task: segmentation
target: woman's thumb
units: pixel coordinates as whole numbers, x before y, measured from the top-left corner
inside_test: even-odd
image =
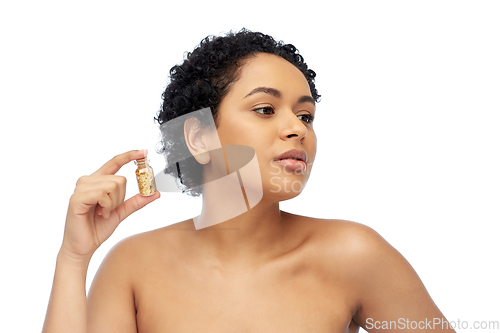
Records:
[[[117,212],[119,216],[119,220],[121,221],[136,211],[144,207],[148,204],[152,202],[160,197],[160,192],[157,191],[153,194],[149,196],[143,196],[138,194],[126,200],[121,206],[117,208]]]

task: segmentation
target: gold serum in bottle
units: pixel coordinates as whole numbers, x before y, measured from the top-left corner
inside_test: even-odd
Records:
[[[148,160],[145,156],[144,158],[136,160],[135,163],[137,165],[136,176],[139,188],[139,191],[142,196],[150,196],[156,192],[156,188],[153,170],[148,164]]]

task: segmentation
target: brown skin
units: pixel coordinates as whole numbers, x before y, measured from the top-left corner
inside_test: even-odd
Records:
[[[156,230],[132,236],[118,243],[107,255],[95,277],[88,296],[88,332],[258,332],[353,332],[373,321],[397,321],[402,318],[417,322],[443,317],[415,272],[403,257],[373,230],[363,225],[349,221],[316,219],[287,213],[279,210],[279,202],[299,195],[298,191],[275,191],[279,184],[283,190],[286,182],[307,182],[316,151],[316,139],[312,125],[307,123],[303,115],[316,112],[312,102],[299,102],[303,96],[311,96],[306,79],[293,65],[274,55],[259,54],[244,65],[240,76],[220,105],[218,134],[222,145],[238,144],[251,146],[256,152],[260,166],[264,195],[260,203],[247,212],[235,218],[204,229],[196,230],[191,219]],[[204,166],[204,174],[214,167],[209,153],[214,139],[193,123],[187,125],[186,138],[189,149]],[[278,154],[293,148],[305,150],[309,159],[307,172],[300,174],[281,172],[278,179],[270,180],[276,169],[272,161]],[[270,87],[281,91],[281,98],[261,91],[245,98],[256,87]],[[223,205],[209,198],[212,193],[204,193],[204,208],[223,209]],[[68,239],[61,251],[65,257],[75,248]],[[264,116],[262,106],[272,106],[275,112]],[[392,330],[369,329],[370,332],[388,332]],[[123,201],[120,189],[114,195]],[[454,332],[434,328],[433,332]],[[96,251],[89,245],[89,255]],[[80,253],[83,259],[89,256],[85,253]]]

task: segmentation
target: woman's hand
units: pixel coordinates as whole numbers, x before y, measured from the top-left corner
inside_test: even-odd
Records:
[[[61,252],[65,255],[78,260],[89,261],[95,251],[114,231],[122,220],[134,212],[160,197],[159,191],[150,196],[145,197],[138,194],[125,201],[126,177],[114,175],[123,165],[146,156],[147,151],[141,150],[134,150],[114,157],[90,176],[83,176],[78,181],[74,193],[71,197],[66,220],[63,242]]]

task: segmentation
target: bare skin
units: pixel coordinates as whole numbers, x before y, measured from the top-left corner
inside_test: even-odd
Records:
[[[148,198],[136,197],[124,201],[124,181],[113,174],[123,165],[140,156],[141,152],[129,152],[117,157],[94,174],[79,183],[70,203],[64,240],[59,256],[44,332],[231,332],[356,332],[361,325],[370,332],[415,331],[411,329],[379,329],[369,325],[375,322],[406,321],[425,322],[444,317],[407,261],[378,234],[364,225],[349,221],[316,219],[280,211],[279,202],[297,196],[301,191],[284,191],[285,185],[295,182],[305,185],[309,177],[316,153],[316,136],[307,115],[314,115],[316,111],[307,82],[300,71],[283,59],[273,55],[259,54],[245,63],[238,79],[220,104],[217,134],[222,145],[247,145],[253,147],[258,157],[264,195],[260,203],[248,211],[232,219],[197,231],[191,219],[156,230],[132,236],[118,243],[107,255],[95,277],[87,299],[84,292],[86,269],[93,252],[113,231],[122,219],[158,198],[159,194]],[[204,175],[209,177],[215,166],[210,156],[214,136],[205,132],[194,121],[186,123],[186,143],[191,152],[204,167]],[[308,156],[308,169],[301,173],[284,172],[287,167],[277,165],[273,158],[290,149],[302,149]],[[213,200],[215,193],[203,191],[204,209],[201,215],[224,208],[224,203]],[[436,326],[431,332],[454,332]],[[282,171],[276,179],[272,177],[277,168]],[[96,228],[96,221],[108,228]]]
[[[204,249],[197,246],[197,234],[211,230],[194,230],[191,220],[128,238],[113,249],[96,276],[89,295],[90,332],[115,328],[122,332],[135,332],[135,324],[139,332],[254,332],[356,332],[360,326],[366,327],[368,317],[380,321],[397,321],[401,318],[419,322],[444,317],[431,299],[415,272],[402,256],[371,229],[360,224],[348,221],[314,219],[282,212],[282,222],[286,227],[288,250],[266,262],[246,269],[225,269],[213,258],[203,255]],[[448,330],[435,329],[431,331],[444,332]],[[367,331],[378,332],[374,328]],[[386,333],[392,330],[379,330]]]

